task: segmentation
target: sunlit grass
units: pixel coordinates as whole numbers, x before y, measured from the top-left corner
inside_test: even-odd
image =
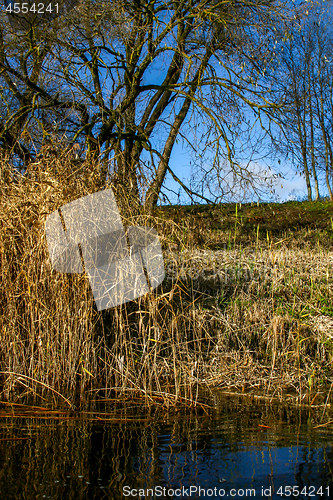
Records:
[[[44,226],[46,216],[64,204],[100,189],[97,168],[88,164],[74,174],[69,160],[64,157],[48,163],[36,163],[25,178],[15,176],[5,160],[1,165],[1,234],[0,363],[1,399],[16,402],[25,397],[40,401],[56,401],[69,405],[91,398],[112,398],[118,401],[141,399],[147,404],[174,404],[195,402],[201,389],[223,387],[228,390],[254,390],[282,396],[290,392],[301,401],[311,401],[332,379],[333,329],[331,236],[333,207],[327,202],[279,205],[245,206],[190,207],[157,209],[154,215],[126,215],[124,225],[143,224],[155,226],[162,240],[167,276],[163,284],[158,290],[131,303],[103,312],[96,311],[88,280],[84,275],[64,274],[52,270],[48,257]]]

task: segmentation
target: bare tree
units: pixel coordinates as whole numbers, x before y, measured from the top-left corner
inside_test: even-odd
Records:
[[[333,96],[332,92],[333,84],[333,69],[331,55],[333,47],[333,40],[330,25],[332,19],[329,12],[321,6],[320,10],[316,14],[312,27],[316,50],[314,59],[314,63],[315,70],[312,79],[314,91],[314,97],[315,111],[318,125],[318,135],[317,156],[322,158],[322,162],[324,166],[326,186],[329,194],[330,200],[333,201],[333,188],[332,184],[333,164]]]
[[[279,120],[282,125],[283,129],[279,143],[279,148],[291,158],[297,169],[303,173],[306,181],[308,199],[312,200],[311,172],[309,151],[313,150],[314,145],[313,124],[313,112],[310,120],[309,111],[309,104],[312,98],[312,90],[310,78],[311,51],[312,47],[309,47],[309,40],[305,37],[301,19],[299,17],[295,22],[293,28],[284,46],[280,58],[278,70],[276,77],[276,86],[284,97],[284,104],[278,111]]]
[[[53,20],[46,33],[45,24],[23,32],[15,32],[10,24],[3,21],[0,33],[0,72],[3,101],[0,128],[0,140],[4,148],[12,149],[27,163],[47,138],[66,137],[69,144],[81,144],[87,158],[98,158],[102,183],[110,176],[118,190],[122,190],[131,205],[151,210],[157,202],[168,171],[180,182],[170,167],[170,157],[178,137],[192,145],[196,138],[206,137],[205,147],[215,151],[215,165],[221,165],[221,157],[226,158],[231,168],[236,167],[235,137],[247,126],[253,127],[245,115],[253,111],[256,121],[263,125],[265,116],[269,119],[277,105],[267,97],[267,82],[270,78],[269,66],[279,45],[278,29],[288,18],[287,2],[267,0],[224,1],[212,0],[144,1],[140,0],[105,2],[86,0],[66,18]],[[183,185],[188,194],[193,194],[188,185]],[[241,177],[242,167],[233,171]]]
[[[279,143],[280,149],[293,158],[294,165],[304,174],[307,186],[308,200],[312,199],[313,186],[315,191],[315,200],[319,200],[320,194],[321,172],[325,171],[325,182],[331,200],[333,200],[332,178],[333,158],[333,146],[332,142],[333,120],[332,94],[333,82],[333,63],[331,56],[333,45],[333,40],[331,6],[324,2],[317,2],[311,5],[309,3],[303,11],[303,16],[297,19],[291,35],[283,48],[274,88],[279,89],[284,96],[284,105],[280,108],[277,116],[283,127],[284,133]]]

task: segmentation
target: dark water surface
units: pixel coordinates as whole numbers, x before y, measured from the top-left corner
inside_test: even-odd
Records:
[[[307,498],[322,499],[333,498],[332,470],[333,464],[332,442],[333,424],[315,428],[320,422],[322,408],[299,409],[279,404],[267,404],[246,398],[228,398],[218,395],[215,399],[216,407],[215,411],[170,415],[163,410],[150,414],[140,414],[135,420],[136,410],[116,421],[106,407],[98,414],[89,413],[64,419],[55,414],[53,418],[24,418],[17,413],[13,419],[3,413],[0,422],[0,500],[58,499],[187,498],[195,499],[204,498]],[[322,424],[330,420],[330,412],[325,413]]]

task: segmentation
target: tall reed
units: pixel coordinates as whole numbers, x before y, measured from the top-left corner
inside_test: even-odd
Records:
[[[323,301],[331,298],[332,272],[323,268],[332,256],[274,246],[271,240],[259,242],[258,231],[254,231],[255,247],[227,248],[215,252],[193,247],[193,230],[185,222],[180,226],[161,214],[155,216],[133,215],[124,219],[125,225],[136,224],[156,226],[163,243],[167,278],[157,290],[133,302],[102,312],[96,310],[88,280],[84,274],[65,274],[54,271],[49,261],[44,226],[46,216],[66,203],[101,189],[97,165],[83,164],[75,169],[68,153],[54,157],[36,161],[23,176],[17,173],[6,157],[2,159],[0,169],[1,258],[0,271],[2,287],[0,293],[0,399],[15,402],[27,397],[39,401],[53,401],[71,406],[83,400],[94,398],[113,398],[117,401],[138,398],[148,404],[157,403],[168,405],[195,401],[201,388],[219,386],[227,388],[257,389],[278,393],[293,390],[300,399],[306,391],[316,394],[322,384],[331,380],[332,341],[327,325],[331,316]]]

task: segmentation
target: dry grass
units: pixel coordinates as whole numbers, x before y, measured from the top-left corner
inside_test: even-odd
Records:
[[[234,233],[220,233],[222,250],[198,249],[196,229],[186,223],[176,223],[159,212],[154,218],[146,216],[127,217],[124,225],[139,224],[155,225],[163,241],[168,278],[158,290],[131,303],[103,312],[96,311],[88,280],[84,275],[63,274],[52,270],[49,260],[43,224],[47,215],[69,201],[100,190],[96,167],[83,165],[76,173],[65,151],[63,156],[31,165],[26,177],[15,175],[4,158],[0,167],[1,272],[0,311],[0,398],[5,401],[18,402],[28,399],[62,402],[70,406],[82,400],[99,397],[171,405],[195,402],[201,389],[217,386],[229,389],[254,390],[282,396],[290,391],[300,400],[312,400],[332,378],[332,356],[333,350],[332,327],[333,315],[332,296],[332,252],[317,245],[310,249],[299,249],[290,238],[277,240],[259,238],[258,231],[246,247],[237,241],[237,223]],[[209,229],[206,224],[204,237],[209,240]]]
[[[190,252],[186,250],[180,254],[177,261],[170,264],[169,275],[178,271],[178,277],[192,296],[198,296],[195,311],[196,325],[204,326],[206,344],[210,351],[210,359],[202,363],[201,380],[212,386],[220,385],[227,388],[259,389],[281,394],[291,391],[300,396],[319,389],[321,385],[331,382],[333,342],[332,337],[332,312],[333,252],[305,251],[283,247],[279,249],[260,243],[257,248],[217,251],[198,250]]]

